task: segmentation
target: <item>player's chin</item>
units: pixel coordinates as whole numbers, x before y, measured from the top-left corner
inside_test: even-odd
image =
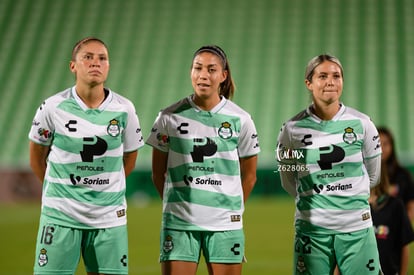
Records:
[[[325,93],[324,96],[325,100],[330,102],[331,103],[335,103],[333,102],[339,101],[340,95],[339,93],[335,92],[328,92],[330,93]]]
[[[89,80],[89,85],[92,86],[97,86],[103,84],[105,81],[105,79],[101,78],[93,78]]]

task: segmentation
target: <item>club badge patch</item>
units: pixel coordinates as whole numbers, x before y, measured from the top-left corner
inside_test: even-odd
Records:
[[[107,132],[110,136],[115,137],[119,135],[120,134],[120,130],[119,121],[115,119],[112,119],[109,124],[107,128]]]
[[[172,238],[169,234],[165,239],[164,244],[164,252],[167,253],[174,249],[174,244],[172,240]]]
[[[172,239],[173,238],[169,235],[167,236],[166,236],[163,246],[164,253],[165,252],[167,253],[173,250],[174,245]]]
[[[343,131],[345,131],[343,135],[343,141],[348,144],[352,144],[356,142],[357,141],[357,137],[355,133],[354,134],[354,129],[350,127],[348,127]]]
[[[40,253],[38,259],[38,263],[40,267],[41,267],[45,266],[48,262],[47,250],[43,248],[40,251]]]
[[[299,271],[301,273],[305,272],[307,270],[304,260],[305,259],[301,256],[299,256],[297,260],[296,267],[297,271]]]
[[[218,130],[218,134],[221,138],[226,139],[228,139],[232,137],[232,133],[231,124],[228,122],[223,122]]]

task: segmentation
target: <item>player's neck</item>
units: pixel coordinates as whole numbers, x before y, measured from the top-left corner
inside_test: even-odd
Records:
[[[218,95],[218,97],[214,96],[203,98],[193,95],[192,98],[193,102],[201,109],[205,111],[209,111],[213,109],[216,105],[220,103],[221,99]]]
[[[85,104],[88,107],[92,109],[94,108],[98,108],[102,103],[105,100],[106,96],[103,85],[90,86],[86,86],[77,84],[76,87],[76,93]]]

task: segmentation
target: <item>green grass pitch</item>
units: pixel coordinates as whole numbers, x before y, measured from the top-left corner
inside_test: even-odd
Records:
[[[293,221],[294,207],[293,199],[283,196],[272,196],[267,198],[253,197],[247,202],[244,220],[246,239],[246,252],[247,262],[243,266],[243,275],[259,275],[292,274]],[[38,203],[26,204],[0,205],[0,239],[1,243],[0,256],[0,274],[23,275],[32,274],[32,270],[34,258],[34,247],[40,208]],[[158,259],[160,219],[161,211],[161,202],[156,198],[144,205],[134,200],[129,201],[128,215],[129,231],[129,269],[131,275],[156,275],[160,274]],[[410,270],[409,274],[414,274],[414,245],[411,243]],[[198,275],[203,275],[207,274],[203,259],[199,265]],[[81,262],[76,275],[86,274]]]

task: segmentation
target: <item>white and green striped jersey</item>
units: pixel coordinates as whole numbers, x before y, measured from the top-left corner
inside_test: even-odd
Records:
[[[240,170],[239,158],[257,155],[260,151],[256,129],[254,123],[249,114],[234,103],[224,98],[210,111],[203,111],[196,106],[190,96],[179,101],[160,112],[153,126],[152,131],[146,142],[157,149],[168,153],[167,175],[164,187],[163,210],[163,227],[172,229],[217,231],[242,229],[242,216],[244,209]]]
[[[29,139],[36,143],[50,147],[50,152],[48,156],[42,196],[42,215],[47,216],[50,221],[61,225],[78,228],[106,228],[126,224],[126,200],[125,196],[126,182],[123,164],[123,156],[124,152],[134,151],[144,145],[143,139],[138,118],[133,105],[129,100],[105,88],[107,95],[103,103],[96,109],[89,109],[78,96],[74,86],[49,98],[40,106],[35,115],[29,135]]]
[[[342,104],[339,111],[332,120],[323,121],[311,112],[311,106],[294,117],[284,124],[279,135],[276,155],[283,188],[296,198],[296,206],[295,223],[297,230],[304,232],[323,233],[332,234],[340,232],[351,232],[372,226],[372,222],[368,200],[371,186],[377,183],[379,176],[381,156],[381,150],[378,133],[375,126],[368,116]]]

